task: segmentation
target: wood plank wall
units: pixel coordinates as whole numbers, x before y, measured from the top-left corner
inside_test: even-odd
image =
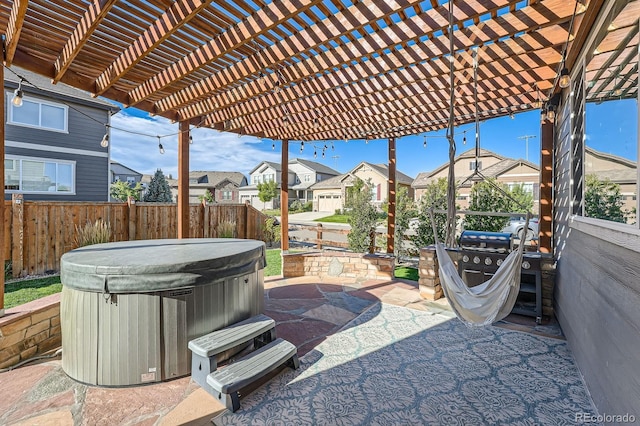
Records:
[[[582,140],[581,134],[571,137],[572,132],[579,131],[579,126],[570,125],[569,101],[565,101],[558,116],[555,152],[554,177],[554,222],[555,256],[557,260],[554,309],[557,318],[568,341],[575,359],[599,412],[610,414],[633,414],[638,418],[638,402],[640,398],[640,377],[637,373],[640,362],[640,292],[639,236],[631,233],[625,234],[627,243],[633,240],[636,246],[633,250],[615,243],[612,232],[604,228],[596,232],[586,233],[580,229],[579,219],[572,220],[572,211],[580,211],[574,201],[580,202],[580,187],[572,182],[572,168],[581,153],[572,142]]]
[[[112,241],[177,238],[177,211],[175,203],[136,203],[131,205],[120,203],[25,201],[19,196],[13,201],[5,201],[5,245],[6,261],[11,261],[12,273],[14,277],[50,273],[59,271],[61,257],[64,253],[77,247],[76,240],[77,228],[102,218],[111,225]],[[236,229],[235,234],[237,238],[263,239],[263,227],[267,217],[259,211],[249,205],[242,204],[212,205],[192,204],[189,213],[191,238],[218,238],[218,224],[222,221],[235,222]]]

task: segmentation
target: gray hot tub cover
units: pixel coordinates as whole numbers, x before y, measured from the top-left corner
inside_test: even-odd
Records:
[[[64,286],[83,291],[106,293],[134,293],[162,291],[203,285],[226,278],[247,274],[266,267],[265,245],[262,241],[239,239],[167,239],[163,240],[140,240],[92,245],[72,250],[61,257],[61,280]]]

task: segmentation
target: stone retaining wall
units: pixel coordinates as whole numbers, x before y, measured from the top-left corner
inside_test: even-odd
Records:
[[[0,368],[6,368],[37,355],[45,353],[61,345],[60,308],[60,294],[58,293],[35,301],[6,310],[4,316],[0,318]]]
[[[394,255],[378,254],[362,254],[347,252],[326,251],[318,252],[294,253],[286,253],[282,254],[283,262],[283,278],[289,278],[303,276],[320,276],[343,277],[370,279],[392,279],[395,262]]]

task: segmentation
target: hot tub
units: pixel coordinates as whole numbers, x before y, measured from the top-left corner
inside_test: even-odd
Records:
[[[67,252],[61,258],[61,280],[63,284],[61,307],[62,346],[63,350],[62,367],[71,378],[84,383],[107,386],[122,386],[161,381],[190,374],[190,353],[187,346],[189,340],[262,312],[264,303],[264,287],[265,245],[262,241],[231,239],[170,239],[166,240],[142,240],[92,245]]]

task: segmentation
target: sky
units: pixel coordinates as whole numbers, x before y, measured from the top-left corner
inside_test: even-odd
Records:
[[[177,176],[177,137],[178,125],[160,117],[151,117],[145,112],[132,108],[122,110],[111,118],[111,158],[141,173],[152,174],[159,168],[167,175]],[[280,162],[281,142],[206,129],[192,129],[193,143],[190,147],[190,170],[227,171],[239,171],[248,176],[249,172],[262,161]],[[596,104],[591,102],[587,107],[587,144],[599,150],[632,159],[637,159],[638,121],[637,100],[631,99]],[[540,113],[536,110],[484,121],[480,123],[480,146],[507,157],[527,159],[539,165],[540,147]],[[299,142],[291,141],[289,147],[289,159],[302,158],[318,162],[345,174],[363,161],[374,163],[388,163],[388,145],[385,139],[366,142],[362,140],[338,141],[333,143],[322,141],[314,143],[306,142],[303,152]],[[414,178],[418,173],[431,171],[448,161],[448,145],[444,131],[429,133],[399,138],[396,143],[398,170]],[[475,125],[472,123],[456,128],[457,154],[474,148]],[[160,140],[165,150],[164,154],[159,153],[157,136],[163,136]],[[322,159],[322,147],[326,144],[328,148]],[[527,144],[522,136],[531,135]],[[427,148],[422,146],[427,135]],[[466,134],[466,146],[461,142]],[[314,159],[314,144],[318,157]]]

